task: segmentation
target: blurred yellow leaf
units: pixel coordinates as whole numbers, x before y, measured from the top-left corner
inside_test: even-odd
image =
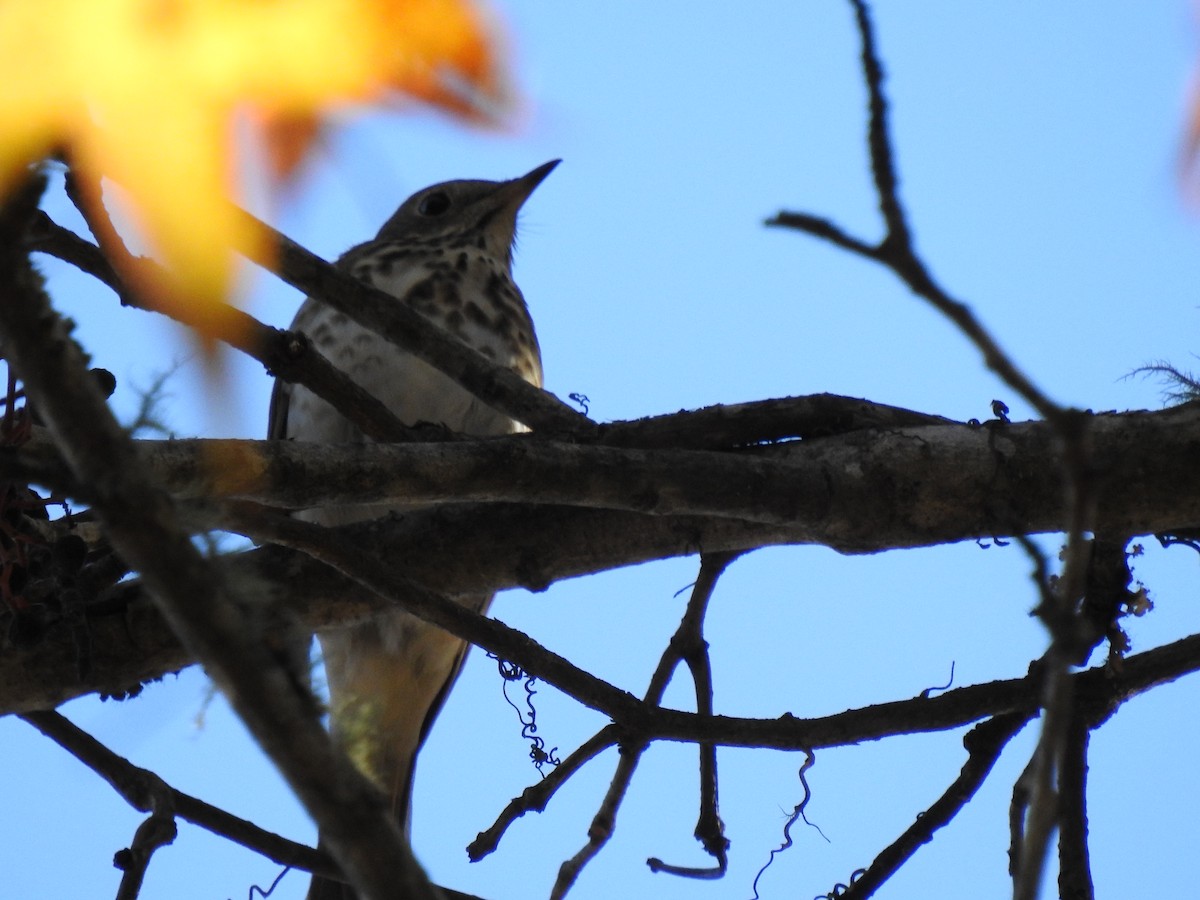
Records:
[[[216,304],[226,296],[234,263],[229,247],[257,240],[228,206],[239,166],[233,135],[240,118],[257,125],[271,164],[280,175],[292,172],[318,131],[321,116],[332,104],[409,97],[472,119],[484,118],[507,106],[506,84],[484,16],[470,0],[1,0],[0,5],[0,194],[10,189],[29,164],[63,147],[88,181],[108,177],[125,189],[138,225],[167,266],[167,282],[141,284],[159,304]]]

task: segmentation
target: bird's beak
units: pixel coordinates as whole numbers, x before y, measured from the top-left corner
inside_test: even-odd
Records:
[[[521,177],[505,182],[499,192],[503,195],[504,201],[503,205],[515,211],[519,209],[533,192],[540,184],[562,160],[556,159],[543,164]]]
[[[558,164],[561,160],[552,160],[538,167],[521,177],[500,183],[486,201],[490,221],[486,226],[487,237],[495,252],[504,254],[506,261],[511,263],[512,249],[516,228],[516,220],[520,209],[538,186]]]

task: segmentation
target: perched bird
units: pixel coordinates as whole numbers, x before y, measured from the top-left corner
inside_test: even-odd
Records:
[[[511,266],[517,215],[524,202],[557,164],[555,159],[511,181],[456,180],[431,186],[408,197],[372,240],[349,249],[336,264],[355,277],[408,302],[413,309],[498,364],[509,367],[535,386],[543,385],[539,347],[524,298],[512,279]],[[319,633],[330,696],[332,731],[353,760],[386,794],[404,832],[408,832],[415,757],[460,670],[466,650],[465,642],[402,611],[393,611],[360,624]],[[312,297],[304,301],[292,324],[338,367],[389,407],[405,424],[434,423],[475,436],[502,435],[525,429],[519,423],[489,407],[435,369]],[[304,387],[277,381],[271,398],[268,437],[337,444],[367,441],[357,428]],[[391,507],[377,505],[311,509],[299,514],[309,521],[334,526],[385,515]],[[308,900],[348,900],[356,895],[348,886],[314,876]],[[458,600],[478,612],[487,610],[493,595],[482,594]]]

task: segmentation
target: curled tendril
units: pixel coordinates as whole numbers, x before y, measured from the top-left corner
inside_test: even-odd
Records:
[[[818,825],[808,820],[805,811],[807,805],[811,798],[811,791],[806,778],[806,772],[815,762],[815,754],[810,750],[804,750],[805,760],[798,772],[798,777],[804,792],[803,798],[793,809],[784,825],[783,834],[783,841],[779,847],[771,850],[768,860],[756,875],[752,885],[752,889],[754,893],[753,900],[759,900],[758,883],[765,872],[772,864],[776,856],[789,849],[794,845],[791,835],[791,828],[797,821],[802,819],[806,824],[815,829],[828,843],[830,841]]]
[[[537,734],[537,712],[533,700],[536,693],[536,677],[530,676],[519,666],[488,653],[487,657],[496,660],[499,673],[503,681],[503,694],[506,701],[515,711],[522,726],[521,737],[530,741],[530,750],[529,757],[540,774],[545,765],[558,766],[562,761],[557,755],[557,746],[546,750],[546,744],[543,738]],[[508,684],[519,680],[524,680],[526,712],[522,710],[509,696]]]
[[[286,875],[291,871],[291,867],[289,866],[283,869],[276,877],[269,887],[265,890],[256,884],[251,886],[248,893],[249,900],[254,900],[256,894],[264,898],[270,897]]]

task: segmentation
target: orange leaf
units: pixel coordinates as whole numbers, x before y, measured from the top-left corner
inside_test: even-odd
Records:
[[[266,150],[280,172],[292,171],[305,153],[325,111],[335,103],[376,101],[396,94],[435,104],[454,114],[477,120],[506,105],[505,83],[481,12],[468,0],[6,0],[0,4],[0,194],[10,189],[26,167],[54,147],[64,146],[86,179],[110,178],[126,191],[137,222],[170,273],[162,283],[142,283],[158,304],[200,304],[202,308],[225,301],[234,265],[230,248],[258,240],[229,208],[240,161],[234,152],[234,122],[239,110],[250,109],[272,133]]]

